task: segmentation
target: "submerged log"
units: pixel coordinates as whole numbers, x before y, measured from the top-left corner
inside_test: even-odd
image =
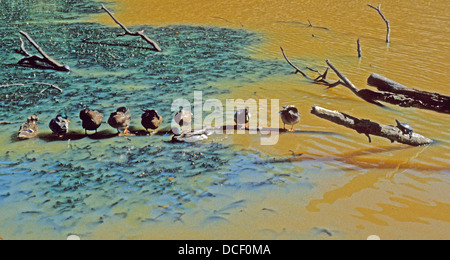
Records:
[[[387,94],[373,96],[374,99],[405,107],[416,107],[416,108],[432,110],[437,112],[450,114],[450,96],[413,89],[402,85],[394,81],[374,73],[368,79],[368,85],[375,87],[380,91]],[[385,92],[392,93],[390,96]]]
[[[20,49],[15,52],[22,55],[26,57],[22,59],[18,62],[19,65],[24,66],[42,69],[53,69],[59,71],[70,71],[69,66],[60,64],[45,53],[42,49],[26,32],[20,31],[20,34],[24,36],[30,43],[42,56],[42,57],[35,55],[31,55],[25,48],[23,40],[20,37],[21,44]]]
[[[102,5],[102,9],[113,19],[115,23],[119,25],[124,31],[125,32],[116,36],[119,37],[120,37],[128,35],[131,36],[136,36],[140,37],[152,46],[154,50],[158,52],[162,52],[162,50],[157,43],[144,34],[144,31],[133,32],[131,31],[124,25],[119,21],[115,17],[104,5]]]
[[[403,107],[415,107],[415,108],[431,110],[442,113],[450,114],[450,96],[443,95],[438,93],[433,93],[409,88],[375,73],[368,78],[368,85],[376,87],[380,91],[376,91],[368,89],[358,89],[328,60],[326,60],[328,65],[338,76],[344,84],[343,85],[350,89],[354,94],[368,102],[383,107],[385,106],[379,101]]]
[[[413,146],[419,146],[432,144],[433,140],[413,132],[409,133],[405,133],[405,131],[398,126],[380,124],[366,119],[361,119],[336,111],[328,110],[317,106],[312,108],[311,113],[319,117],[354,130],[361,134],[365,134],[369,138],[369,142],[371,142],[371,138],[370,135],[378,136],[389,139],[392,142],[396,142]]]

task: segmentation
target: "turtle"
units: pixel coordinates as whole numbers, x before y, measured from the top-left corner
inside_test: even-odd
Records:
[[[403,123],[397,120],[396,119],[397,127],[404,135],[409,135],[411,138],[414,132],[412,126],[407,123]]]

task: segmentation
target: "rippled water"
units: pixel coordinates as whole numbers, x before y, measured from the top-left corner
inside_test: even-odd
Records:
[[[51,90],[41,93],[42,86],[0,88],[0,121],[23,122],[30,114],[37,113],[41,119],[39,139],[18,143],[14,136],[20,124],[0,125],[0,236],[4,238],[42,238],[63,239],[72,233],[88,239],[189,238],[327,239],[332,238],[349,238],[364,239],[375,233],[383,238],[448,238],[450,203],[449,199],[450,147],[449,116],[428,111],[395,107],[379,108],[360,100],[349,91],[340,87],[330,90],[311,84],[293,73],[278,51],[281,45],[296,65],[324,70],[325,59],[329,59],[360,88],[365,88],[369,73],[376,72],[410,87],[447,94],[449,13],[446,2],[389,1],[381,6],[392,25],[391,45],[384,44],[384,24],[376,12],[367,7],[365,2],[305,1],[198,1],[183,4],[170,0],[158,4],[135,0],[126,0],[108,4],[120,20],[134,30],[144,29],[165,51],[156,53],[145,50],[145,45],[127,37],[115,38],[120,31],[93,1],[0,1],[1,19],[7,22],[0,29],[0,50],[3,55],[0,85],[41,81],[57,84],[64,93]],[[133,129],[140,129],[139,115],[142,108],[157,108],[169,125],[171,101],[181,97],[192,100],[195,90],[202,91],[204,98],[280,99],[280,105],[292,104],[299,107],[304,117],[295,134],[282,134],[276,146],[261,146],[259,137],[246,135],[214,136],[204,144],[170,144],[170,136],[111,138],[113,131],[106,124],[101,127],[101,138],[84,137],[77,114],[86,104],[107,114],[123,105],[130,106],[133,116]],[[308,113],[314,104],[388,124],[400,119],[411,124],[417,132],[436,140],[433,146],[412,148],[375,137],[370,145],[366,137],[314,117]],[[19,46],[18,30],[27,31],[53,57],[70,65],[73,71],[65,74],[10,66],[21,58],[12,51]],[[55,141],[46,124],[61,111],[72,117],[72,140]],[[363,60],[356,57],[356,38],[362,39]],[[325,30],[306,27],[308,19],[315,25],[330,28]]]

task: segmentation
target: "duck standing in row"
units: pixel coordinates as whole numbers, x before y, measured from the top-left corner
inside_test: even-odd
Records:
[[[141,123],[144,128],[145,128],[147,133],[148,133],[148,129],[152,129],[154,134],[155,133],[156,133],[158,128],[161,126],[163,120],[162,116],[160,116],[156,110],[143,110],[144,113],[142,114],[141,119],[142,117]]]
[[[119,136],[121,136],[129,134],[128,126],[129,128],[131,121],[131,115],[129,109],[125,107],[120,107],[114,112],[110,115],[108,122],[109,125],[114,128],[117,129]],[[124,128],[123,133],[119,131]]]
[[[31,139],[35,137],[38,133],[38,127],[37,123],[39,119],[38,118],[36,115],[33,115],[27,118],[27,122],[22,124],[18,133],[18,139],[23,140]]]
[[[286,132],[286,125],[290,125],[293,127],[290,129],[290,133],[294,131],[294,125],[300,122],[301,118],[301,114],[299,112],[297,108],[291,105],[287,105],[289,106],[284,106],[280,112],[281,118],[284,124],[284,129]]]
[[[237,126],[245,125],[246,128],[249,128],[249,123],[251,118],[251,114],[248,109],[241,109],[237,111],[234,116],[234,122],[235,122]]]
[[[56,135],[60,138],[64,137],[68,132],[69,128],[69,124],[70,122],[65,114],[60,115],[56,116],[56,118],[52,119],[49,124],[49,127],[55,135]]]
[[[103,118],[103,114],[97,111],[94,111],[88,108],[86,108],[80,112],[80,118],[82,121],[82,126],[84,130],[85,128],[85,135],[87,135],[87,131],[95,131],[97,135],[98,129],[102,123]]]
[[[179,112],[176,114],[174,118],[176,123],[180,125],[180,127],[187,127],[189,132],[191,129],[191,123],[193,118],[193,114],[189,111],[185,110],[182,108],[180,108]]]

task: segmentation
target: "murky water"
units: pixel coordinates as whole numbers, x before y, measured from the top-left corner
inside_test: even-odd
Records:
[[[14,136],[20,124],[0,125],[0,235],[4,238],[42,238],[63,239],[72,233],[86,239],[195,238],[217,239],[230,238],[271,239],[364,239],[373,234],[392,239],[436,238],[447,239],[450,228],[450,199],[448,195],[450,179],[450,116],[427,111],[395,107],[384,109],[365,103],[343,87],[327,90],[294,74],[281,55],[280,45],[297,65],[323,70],[328,58],[359,88],[365,88],[368,77],[373,71],[411,87],[448,94],[447,85],[450,18],[447,1],[388,1],[381,8],[392,24],[391,45],[384,43],[385,26],[379,15],[362,1],[244,1],[154,1],[125,0],[107,4],[120,20],[134,30],[143,30],[165,50],[159,54],[146,50],[146,45],[127,37],[115,38],[121,31],[94,1],[54,1],[0,1],[2,23],[0,33],[2,60],[0,85],[29,82],[50,82],[64,89],[62,93],[52,90],[41,93],[43,86],[7,87],[0,89],[1,122],[23,122],[30,114],[37,113],[41,119],[39,139],[19,143]],[[194,91],[203,91],[203,98],[280,99],[280,106],[290,104],[299,107],[303,117],[297,133],[281,135],[277,146],[260,146],[260,137],[247,135],[214,136],[203,144],[170,144],[170,136],[111,138],[113,131],[105,123],[100,130],[104,138],[84,137],[77,114],[86,105],[108,114],[124,104],[132,109],[134,129],[140,129],[140,108],[156,108],[167,119],[173,115],[170,109],[173,100],[181,97],[192,100]],[[310,115],[309,111],[314,104],[391,125],[398,119],[410,123],[417,132],[436,140],[433,146],[412,148],[375,137],[370,145],[366,137]],[[19,30],[27,31],[52,57],[71,66],[72,73],[59,73],[10,66],[21,58],[12,51],[19,47]],[[47,123],[61,111],[72,117],[72,140],[56,141],[51,136]],[[362,39],[363,59],[357,59],[356,38]],[[314,24],[330,30],[307,27],[308,19]]]

